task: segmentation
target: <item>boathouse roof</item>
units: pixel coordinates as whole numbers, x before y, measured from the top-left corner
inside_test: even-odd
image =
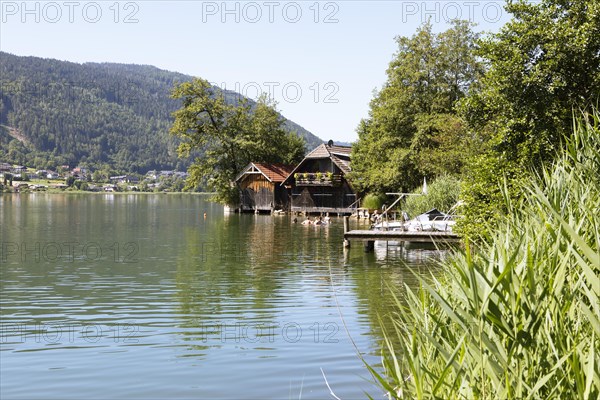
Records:
[[[329,158],[346,174],[351,171],[350,164],[351,147],[347,146],[332,145],[326,144],[321,144],[309,153],[304,159],[314,159]],[[301,164],[305,161],[304,161],[299,164]]]
[[[269,181],[275,183],[279,183],[283,182],[292,171],[294,167],[289,165],[276,163],[268,164],[270,163],[254,163],[250,162],[238,175],[235,180],[236,182],[240,180],[243,176],[250,174],[261,174]]]
[[[349,157],[351,153],[351,147],[347,146],[331,145],[325,144],[321,144],[310,152],[305,158],[328,158],[332,155],[337,155],[343,157]]]
[[[343,146],[326,144],[321,144],[310,152],[287,176],[284,182],[288,180],[307,160],[316,159],[331,159],[334,164],[345,174],[349,173],[351,170],[350,164],[351,152],[351,147],[347,146]]]

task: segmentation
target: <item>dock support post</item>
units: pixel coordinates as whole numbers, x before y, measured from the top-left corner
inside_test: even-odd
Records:
[[[349,231],[349,218],[348,216],[344,216],[343,219],[343,228],[344,234]],[[349,248],[350,246],[350,242],[349,240],[344,238],[343,244],[345,248]]]
[[[364,251],[366,252],[370,252],[374,251],[374,241],[365,241],[364,244]]]

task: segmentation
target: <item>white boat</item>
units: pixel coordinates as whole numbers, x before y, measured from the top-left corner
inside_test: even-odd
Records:
[[[373,231],[374,230],[379,230],[398,231],[404,231],[404,222],[398,221],[385,221],[383,222],[377,223],[372,226]]]
[[[385,221],[378,223],[373,226],[373,230],[386,230],[417,231],[434,231],[451,232],[456,222],[452,215],[441,212],[435,208],[405,222],[399,221]]]
[[[451,232],[456,222],[452,215],[441,212],[435,208],[424,213],[405,223],[406,230],[411,231],[434,231]]]

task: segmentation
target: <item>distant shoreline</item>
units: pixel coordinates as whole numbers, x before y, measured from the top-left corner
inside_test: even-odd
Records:
[[[217,194],[212,192],[152,192],[130,191],[112,192],[96,191],[69,190],[53,189],[49,189],[51,190],[18,192],[8,191],[0,192],[0,195],[7,194],[13,195],[14,194],[88,194],[97,195],[101,194],[104,195],[108,194],[113,195],[129,195],[133,194],[140,195],[172,195],[176,194],[193,195],[200,195],[204,196]]]

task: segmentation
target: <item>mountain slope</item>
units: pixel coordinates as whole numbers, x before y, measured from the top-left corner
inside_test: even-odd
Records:
[[[0,160],[44,168],[63,164],[110,168],[119,171],[144,172],[150,169],[185,169],[190,161],[177,159],[177,140],[168,133],[172,120],[171,113],[178,108],[178,102],[168,97],[175,83],[192,80],[192,76],[161,70],[152,66],[106,63],[90,63],[80,64],[50,59],[17,56],[0,51]],[[319,144],[321,140],[297,124],[287,120],[286,126],[305,138],[309,149]],[[227,91],[225,95],[228,101],[235,102],[239,94]]]

